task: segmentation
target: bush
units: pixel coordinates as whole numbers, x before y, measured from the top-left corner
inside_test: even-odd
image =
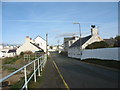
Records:
[[[109,46],[105,41],[101,41],[99,42],[95,42],[87,46],[86,49],[91,49],[104,48],[108,48]]]
[[[64,56],[68,56],[68,52],[62,51],[60,54]]]
[[[24,52],[22,52],[21,51],[20,56],[24,55]]]
[[[21,57],[16,56],[14,57],[8,57],[4,58],[2,63],[5,64],[11,64],[19,59]]]
[[[114,45],[114,47],[120,47],[120,36],[117,36],[115,37],[116,41]]]
[[[33,54],[33,52],[31,51],[26,51],[22,53],[26,54]]]

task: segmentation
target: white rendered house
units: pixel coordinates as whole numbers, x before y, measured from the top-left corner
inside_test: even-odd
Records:
[[[39,36],[37,36],[34,40],[37,45],[42,49],[43,49],[45,53],[46,51],[46,40]]]
[[[68,57],[76,58],[80,58],[80,54],[82,51],[83,50],[90,44],[94,43],[95,42],[99,42],[104,40],[98,35],[98,30],[99,29],[95,28],[95,26],[91,28],[91,35],[84,37],[78,40],[69,47],[68,52]],[[80,42],[81,44],[81,52],[80,49]]]

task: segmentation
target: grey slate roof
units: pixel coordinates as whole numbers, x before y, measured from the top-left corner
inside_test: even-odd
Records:
[[[10,53],[15,53],[16,51],[16,49],[11,49],[7,52]]]
[[[89,40],[92,36],[93,35],[88,35],[90,36],[83,37],[81,40],[81,45],[82,45]],[[74,47],[76,47],[80,46],[80,39],[79,39],[74,43],[68,48]]]

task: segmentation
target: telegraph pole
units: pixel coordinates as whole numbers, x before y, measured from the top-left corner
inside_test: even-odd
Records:
[[[46,53],[48,58],[48,47],[47,49],[48,45],[48,33],[46,33]]]
[[[59,52],[59,39],[58,41],[58,54]]]

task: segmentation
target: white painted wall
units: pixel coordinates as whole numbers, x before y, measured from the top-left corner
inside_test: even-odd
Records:
[[[114,60],[119,60],[120,62],[120,58],[118,56],[118,49],[120,50],[120,48],[101,48],[102,49],[86,49],[82,51],[82,55],[81,59],[95,58],[101,59]],[[70,49],[69,48],[68,57],[77,58],[79,59],[80,57],[80,53],[79,55],[80,52],[81,51],[76,48],[71,48],[73,49]],[[73,52],[71,53],[69,53],[69,52]]]
[[[88,50],[84,50],[82,53],[82,58],[80,59],[94,58],[102,59],[113,60],[119,60],[120,62],[120,58],[118,58],[118,49],[120,49],[120,48],[102,48],[100,49],[94,49],[90,50],[92,49]]]
[[[35,51],[39,51],[40,50],[29,42],[25,42],[23,45],[18,48],[17,49],[16,53],[17,51],[17,55],[18,55],[22,52],[28,51],[32,51],[34,54]]]
[[[3,54],[0,50],[0,58],[4,57],[3,56]]]
[[[33,40],[35,40],[35,43],[39,44],[39,47],[44,50],[45,53],[46,51],[46,40],[45,40],[39,36]]]

